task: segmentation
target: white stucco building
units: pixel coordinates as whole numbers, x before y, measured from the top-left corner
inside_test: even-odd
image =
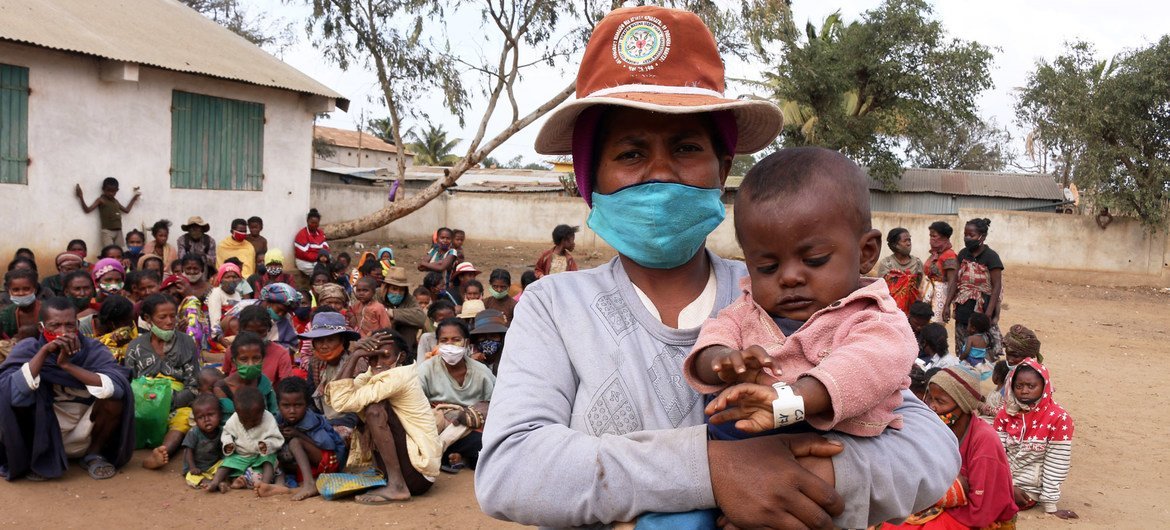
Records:
[[[328,127],[317,125],[314,134],[318,142],[327,145],[331,152],[326,157],[315,153],[313,168],[386,168],[396,171],[397,165],[397,147],[369,133]],[[414,154],[404,150],[406,167],[412,167]]]
[[[72,191],[79,182],[89,202],[98,196],[102,179],[113,176],[122,183],[118,199],[127,204],[138,186],[143,196],[131,213],[122,216],[123,232],[147,227],[160,218],[173,221],[171,244],[181,232],[178,228],[190,215],[201,215],[211,226],[211,235],[219,241],[228,235],[230,219],[261,215],[270,246],[291,255],[292,240],[308,209],[314,115],[349,105],[342,96],[182,4],[171,0],[121,0],[115,3],[68,0],[19,0],[0,4],[0,195],[5,201],[0,216],[6,235],[0,239],[0,260],[7,261],[19,246],[34,249],[43,271],[53,275],[53,259],[73,237],[88,241],[92,262],[99,249],[99,214],[84,214]]]

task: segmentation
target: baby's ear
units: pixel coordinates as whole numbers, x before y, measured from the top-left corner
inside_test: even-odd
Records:
[[[859,240],[860,255],[859,271],[862,275],[866,274],[872,270],[876,264],[880,256],[882,236],[880,231],[876,229],[872,229],[862,234]]]

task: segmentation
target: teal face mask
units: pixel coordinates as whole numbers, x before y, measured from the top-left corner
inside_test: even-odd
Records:
[[[386,296],[387,301],[392,305],[396,306],[402,303],[405,297],[405,295],[401,293],[388,293]]]
[[[152,324],[151,329],[152,334],[159,339],[165,342],[170,342],[173,338],[175,334],[175,330],[165,330],[158,327]]]
[[[671,269],[682,265],[695,256],[707,237],[725,219],[725,209],[721,200],[722,190],[694,187],[676,183],[647,182],[622,189],[612,194],[605,195],[596,192],[592,194],[592,209],[586,225],[620,253],[642,266],[657,269]]]

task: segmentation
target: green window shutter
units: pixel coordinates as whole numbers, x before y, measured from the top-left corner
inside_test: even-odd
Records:
[[[28,78],[29,68],[0,64],[0,183],[19,184],[27,184],[28,152],[28,103],[29,91]]]
[[[263,190],[263,164],[264,104],[209,96],[174,90],[172,102],[172,137],[171,188],[255,191]]]

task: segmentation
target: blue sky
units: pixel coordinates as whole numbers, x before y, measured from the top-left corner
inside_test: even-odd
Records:
[[[1077,0],[1034,0],[1030,1],[988,0],[980,2],[945,0],[935,2],[935,14],[952,37],[977,41],[997,49],[991,75],[996,86],[979,97],[981,115],[1009,128],[1015,138],[1014,150],[1022,151],[1022,134],[1014,124],[1013,89],[1022,86],[1038,58],[1053,58],[1062,51],[1064,42],[1080,39],[1093,43],[1102,57],[1152,43],[1166,33],[1166,21],[1170,16],[1170,4],[1146,0],[1109,2]],[[379,92],[376,75],[358,65],[345,72],[330,63],[312,46],[303,29],[308,9],[295,0],[244,0],[244,5],[253,12],[265,12],[269,17],[291,22],[299,41],[280,54],[282,59],[348,97],[352,102],[349,112],[335,112],[321,123],[340,128],[355,129],[361,116],[368,118],[387,116],[386,108],[370,99]],[[541,66],[529,69],[517,88],[522,114],[559,91],[575,75],[577,57],[556,68]],[[794,0],[793,9],[800,28],[808,20],[817,25],[832,12],[840,10],[847,21],[859,18],[860,14],[879,5],[878,0]],[[475,53],[486,48],[478,16],[459,15],[449,18],[448,37],[454,49]],[[443,124],[453,137],[470,138],[479,124],[479,114],[469,113],[464,128],[433,99],[422,99],[419,104],[435,123]],[[527,161],[543,160],[531,149],[540,121],[514,135],[492,155],[502,161],[520,155]],[[758,78],[766,65],[735,63],[728,64],[728,77]],[[503,116],[489,124],[489,137],[508,123]],[[730,95],[743,91],[743,87],[731,86]]]

